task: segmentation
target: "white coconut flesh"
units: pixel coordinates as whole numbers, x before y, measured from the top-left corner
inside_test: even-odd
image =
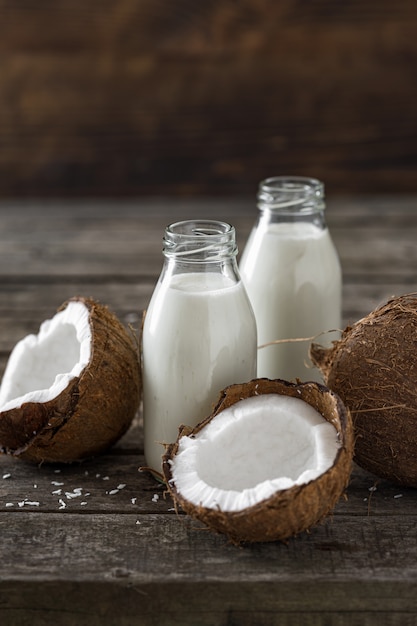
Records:
[[[92,336],[89,321],[89,311],[83,302],[70,301],[64,310],[60,311],[51,319],[43,322],[37,335],[30,334],[16,344],[9,358],[0,389],[0,411],[6,411],[28,402],[44,402],[54,399],[65,389],[73,378],[78,377],[90,361]]]
[[[305,484],[316,479],[333,465],[340,445],[336,428],[311,406],[301,399],[277,394],[264,394],[243,399],[216,415],[210,423],[193,436],[180,437],[177,454],[170,460],[172,481],[182,497],[198,506],[225,511],[241,511],[270,497],[278,491]]]

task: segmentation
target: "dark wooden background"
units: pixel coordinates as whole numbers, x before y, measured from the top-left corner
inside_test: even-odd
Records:
[[[325,182],[329,192],[413,192],[417,190],[417,6],[416,0],[95,0],[0,0],[0,197],[186,195],[254,193],[258,181],[267,176],[287,173],[317,176]]]

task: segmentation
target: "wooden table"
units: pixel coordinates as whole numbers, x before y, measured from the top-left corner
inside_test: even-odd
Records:
[[[211,534],[182,514],[177,515],[162,486],[138,469],[143,463],[140,414],[128,433],[113,449],[99,458],[72,466],[34,466],[6,456],[0,458],[0,625],[23,624],[149,626],[185,626],[356,625],[417,623],[417,491],[391,485],[355,467],[347,494],[324,524],[286,543],[262,544],[237,548],[220,535]],[[171,221],[203,215],[228,220],[236,226],[241,249],[255,216],[254,204],[248,199],[164,200],[57,202],[1,202],[0,207],[0,344],[2,369],[14,342],[37,329],[68,297],[78,294],[95,297],[113,309],[123,321],[139,327],[142,309],[146,307],[161,267],[161,240],[164,226]],[[417,197],[358,197],[328,199],[328,222],[341,257],[344,274],[344,323],[353,322],[390,296],[415,290],[417,279]]]

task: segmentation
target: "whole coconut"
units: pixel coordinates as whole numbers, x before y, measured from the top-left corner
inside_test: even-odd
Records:
[[[339,395],[351,412],[354,426],[355,440],[354,458],[359,465],[379,476],[405,486],[417,487],[417,293],[413,293],[393,298],[344,331],[339,341],[334,342],[331,348],[327,349],[312,343],[310,354],[312,361],[322,372],[326,385]]]
[[[67,463],[94,456],[106,450],[122,436],[131,424],[139,405],[141,389],[141,375],[137,345],[132,334],[107,307],[89,298],[76,297],[63,304],[53,318],[42,323],[38,335],[29,335],[16,344],[10,356],[0,389],[0,451],[28,461]]]

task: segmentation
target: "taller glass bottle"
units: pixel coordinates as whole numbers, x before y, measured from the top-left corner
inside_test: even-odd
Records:
[[[260,182],[258,197],[258,219],[249,237],[240,261],[240,272],[254,311],[257,324],[259,345],[264,345],[279,340],[285,341],[261,348],[258,353],[258,377],[310,380],[322,380],[318,370],[313,369],[308,356],[309,341],[286,341],[305,338],[341,327],[341,292],[342,282],[340,262],[325,221],[324,185],[316,179],[301,177],[273,177]],[[320,338],[320,343],[325,344],[338,337],[338,333],[328,333]]]
[[[180,424],[194,426],[211,412],[221,390],[228,385],[249,380],[256,376],[257,343],[256,324],[252,308],[239,274],[236,259],[237,250],[234,228],[227,223],[209,220],[179,222],[166,227],[163,249],[164,264],[146,314],[143,331],[143,399],[145,455],[147,465],[157,471],[161,472],[161,458],[164,451],[162,443],[175,442]]]

